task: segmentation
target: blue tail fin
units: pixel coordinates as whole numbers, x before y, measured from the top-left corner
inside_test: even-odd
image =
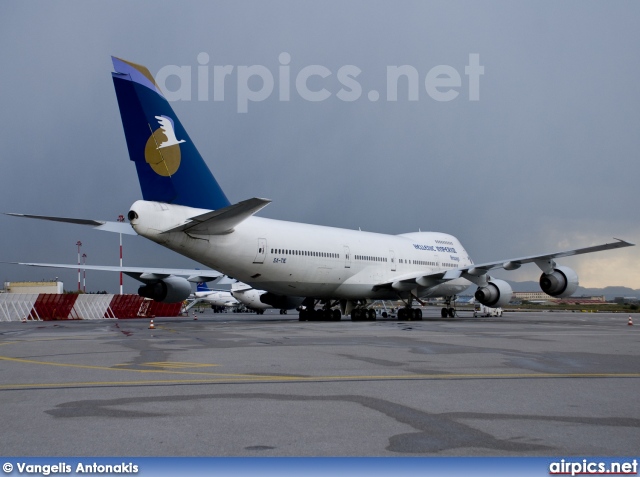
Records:
[[[144,200],[163,202],[199,208],[215,210],[231,205],[205,163],[152,76],[146,67],[112,57],[113,64],[116,72],[112,74],[130,158],[135,164]]]
[[[207,285],[205,282],[198,282],[197,285],[196,291],[199,292],[204,292],[211,291],[211,290]]]

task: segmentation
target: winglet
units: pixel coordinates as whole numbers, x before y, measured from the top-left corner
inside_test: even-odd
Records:
[[[631,246],[635,246],[636,244],[626,241],[622,239],[616,238],[613,239],[619,242],[618,247],[624,247]]]

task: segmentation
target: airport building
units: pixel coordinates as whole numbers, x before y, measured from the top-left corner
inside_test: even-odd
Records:
[[[30,294],[62,294],[64,291],[63,286],[63,282],[55,281],[47,282],[43,281],[39,282],[32,282],[4,282],[3,292],[7,293]]]
[[[558,299],[551,296],[541,291],[536,291],[532,292],[513,292],[512,299],[514,301],[557,301]]]
[[[546,302],[550,302],[568,304],[590,304],[605,303],[606,299],[604,295],[598,296],[580,296],[578,297],[574,296],[561,299],[559,298],[553,297],[541,291],[535,292],[513,292],[512,301]]]
[[[558,303],[567,304],[595,304],[606,303],[606,299],[604,295],[600,296],[580,296],[578,297],[574,296],[565,298],[557,301]]]
[[[613,301],[618,304],[637,304],[640,300],[636,297],[615,297]]]

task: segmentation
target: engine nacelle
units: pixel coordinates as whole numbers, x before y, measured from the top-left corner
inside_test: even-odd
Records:
[[[539,281],[542,291],[551,296],[559,298],[569,297],[575,292],[579,285],[578,277],[575,271],[568,267],[561,266],[554,269],[552,273],[548,274],[542,274]]]
[[[294,297],[272,294],[274,293],[267,292],[260,295],[260,301],[265,304],[269,305],[277,309],[293,309],[297,307],[302,303],[303,299],[299,297]]]
[[[513,291],[510,285],[505,281],[497,279],[493,279],[488,282],[487,286],[478,288],[475,293],[475,299],[484,306],[495,308],[502,307],[508,304],[511,299]]]
[[[184,278],[171,276],[160,281],[142,286],[138,289],[138,294],[143,297],[152,299],[157,302],[170,303],[174,303],[181,302],[188,298],[191,294],[191,284]]]

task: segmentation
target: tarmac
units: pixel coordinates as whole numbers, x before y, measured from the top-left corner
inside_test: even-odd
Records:
[[[507,313],[501,318],[473,318],[470,311],[455,319],[441,319],[436,308],[427,308],[424,322],[383,319],[373,322],[299,322],[296,314],[214,314],[209,310],[197,318],[155,318],[155,329],[149,329],[149,319],[0,323],[0,446],[3,456],[624,456],[637,455],[640,438],[640,316],[634,326],[628,326],[629,315],[597,313]]]

